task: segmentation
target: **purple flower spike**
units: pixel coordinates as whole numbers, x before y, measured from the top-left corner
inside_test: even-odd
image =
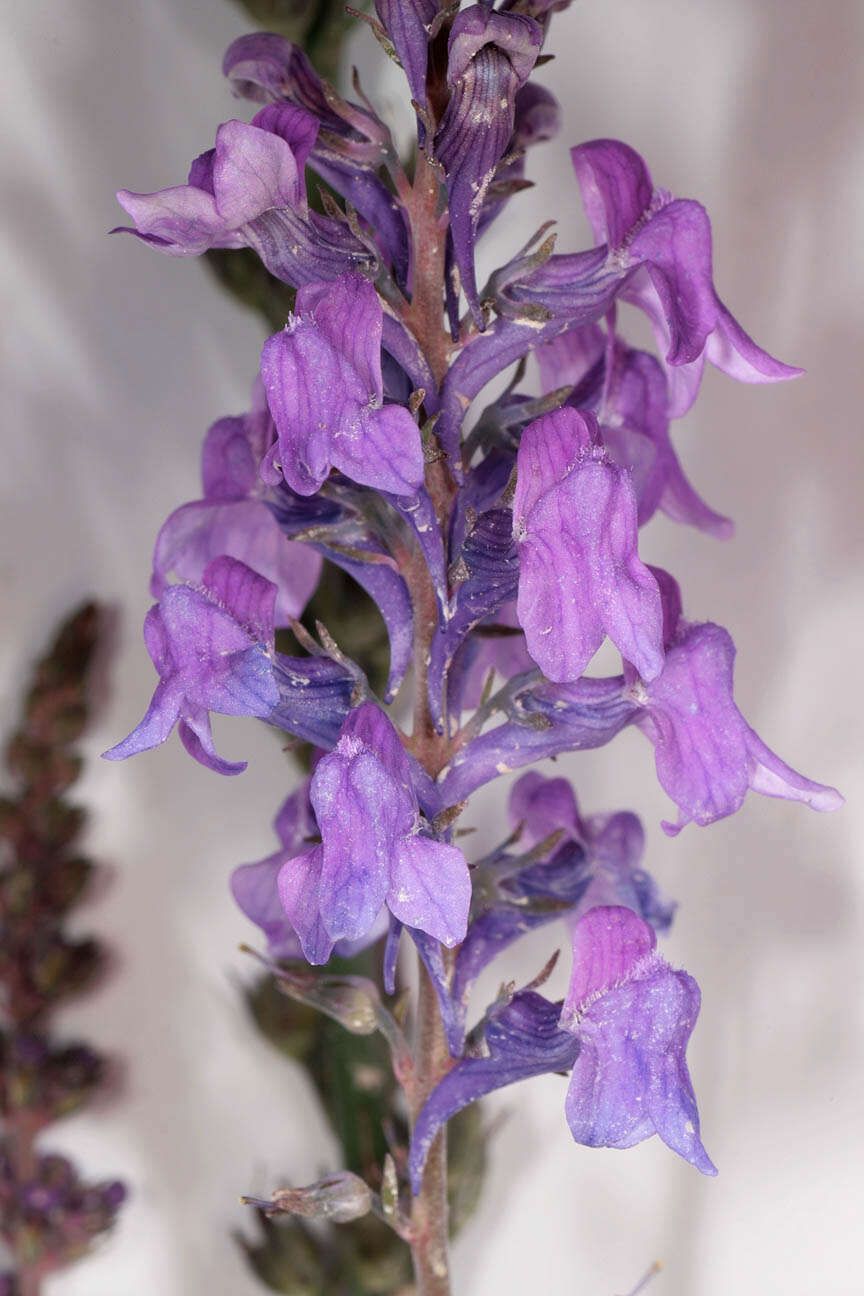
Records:
[[[321,759],[312,780],[310,796],[321,837],[321,846],[284,864],[278,881],[283,906],[300,937],[306,958],[313,963],[325,962],[336,939],[359,940],[372,927],[385,901],[391,913],[405,925],[418,928],[447,945],[456,945],[465,935],[471,888],[467,864],[460,850],[421,834],[419,808],[409,759],[390,721],[373,703],[364,703],[349,713],[334,751]]]
[[[149,194],[137,194],[123,189],[116,194],[119,202],[134,220],[136,228],[130,231],[172,256],[197,256],[211,247],[242,247],[250,241],[245,226],[271,208],[295,209],[305,205],[304,166],[319,127],[312,115],[290,105],[272,105],[261,111],[250,125],[233,119],[219,127],[214,148],[193,161],[187,184]]]
[[[175,585],[167,587],[159,604],[152,608],[146,617],[143,637],[161,679],[145,717],[127,738],[103,755],[116,761],[164,743],[178,721],[180,738],[190,755],[209,768],[222,774],[236,774],[245,769],[245,762],[231,764],[215,754],[208,712],[268,718],[279,701],[279,690],[274,679],[273,642],[276,587],[240,562],[223,556],[211,563],[203,574],[201,587]]]
[[[658,780],[680,809],[676,824],[663,823],[664,831],[674,836],[690,821],[705,825],[738,811],[749,788],[768,796],[801,801],[818,811],[833,811],[844,802],[836,789],[804,779],[770,751],[742,717],[733,699],[734,644],[726,630],[712,623],[692,624],[682,620],[675,629],[662,674],[648,685],[630,677],[630,696],[643,711],[636,723],[654,744]]]
[[[540,49],[543,34],[535,20],[521,15],[497,13],[483,5],[472,5],[457,15],[449,38],[447,79],[452,93],[434,141],[434,153],[446,171],[452,246],[463,289],[477,326],[485,327],[477,292],[474,264],[474,249],[484,201],[514,130],[516,93],[528,78]]]
[[[423,482],[424,464],[419,430],[406,407],[384,404],[381,364],[382,308],[373,284],[358,274],[348,273],[329,283],[309,284],[298,291],[295,311],[284,331],[270,338],[263,348],[261,370],[269,405],[277,429],[278,441],[265,462],[265,477],[278,481],[278,468],[293,491],[308,496],[318,491],[333,467],[357,483],[399,496],[413,495]]]
[[[626,660],[635,664],[643,678],[656,678],[663,666],[661,602],[656,580],[638,557],[636,500],[627,473],[609,461],[598,443],[599,434],[595,417],[566,408],[536,420],[523,433],[517,457],[518,477],[513,509],[514,533],[521,552],[517,612],[526,634],[528,651],[550,680],[564,682],[579,679],[607,633]]]
[[[677,199],[654,187],[644,160],[631,148],[616,140],[595,140],[571,149],[571,157],[597,244],[607,244],[609,261],[630,276],[620,295],[647,312],[669,371],[671,415],[678,417],[687,411],[695,400],[706,359],[731,376],[750,383],[774,382],[797,376],[803,371],[775,360],[754,343],[720,301],[713,284],[711,226],[705,209],[695,200]]]
[[[700,1009],[700,992],[694,980],[684,971],[675,971],[655,952],[656,938],[654,930],[629,908],[606,906],[592,909],[577,922],[573,932],[573,974],[559,1023],[580,1042],[564,1108],[575,1141],[594,1147],[629,1148],[656,1133],[671,1148],[706,1176],[717,1173],[700,1140],[698,1111],[685,1059],[686,1047]]]

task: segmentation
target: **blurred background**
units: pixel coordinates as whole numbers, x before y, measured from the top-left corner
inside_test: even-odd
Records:
[[[738,524],[736,539],[723,545],[659,518],[649,524],[640,551],[680,577],[688,615],[727,625],[738,645],[737,702],[764,740],[797,769],[842,789],[849,803],[833,817],[753,796],[735,818],[667,840],[658,824],[671,808],[655,781],[649,744],[630,730],[606,750],[557,762],[574,780],[585,812],[634,808],[648,829],[646,865],[682,907],[663,952],[700,981],[704,1008],[688,1053],[707,1147],[721,1174],[706,1181],[654,1139],[625,1154],[574,1146],[563,1118],[564,1079],[550,1076],[492,1097],[489,1112],[504,1114],[481,1209],[454,1252],[457,1296],[627,1293],[655,1258],[665,1263],[651,1296],[860,1293],[864,915],[861,671],[864,649],[861,595],[864,230],[864,11],[856,0],[724,0],[604,0],[556,15],[549,47],[558,57],[539,77],[563,102],[566,130],[528,160],[537,188],[514,199],[484,253],[490,263],[517,248],[544,219],[557,216],[562,250],[589,244],[567,148],[585,138],[622,137],[643,153],[658,184],[706,204],[715,230],[715,279],[724,301],[764,348],[809,372],[795,383],[752,389],[709,371],[699,403],[677,429],[678,452],[695,487]],[[78,796],[93,810],[87,850],[111,868],[111,879],[79,917],[115,948],[117,969],[102,991],[65,1013],[63,1026],[124,1059],[123,1092],[53,1130],[52,1145],[80,1159],[91,1177],[123,1176],[133,1191],[117,1230],[100,1251],[51,1285],[52,1296],[252,1296],[259,1288],[231,1237],[246,1222],[237,1195],[310,1180],[330,1166],[326,1132],[308,1085],[252,1028],[237,989],[250,970],[236,945],[255,934],[227,893],[229,870],[275,849],[269,822],[296,775],[255,722],[216,720],[218,750],[250,762],[240,779],[221,779],[190,761],[177,742],[118,766],[95,759],[141,718],[155,679],[141,639],[153,538],[170,510],[197,496],[201,435],[216,417],[245,410],[264,331],[193,261],[173,261],[106,232],[122,217],[112,192],[123,185],[143,192],[181,181],[222,120],[252,113],[232,99],[218,69],[223,49],[250,24],[227,0],[147,0],[147,4],[5,0],[4,327],[0,731],[10,729],[30,660],[69,606],[91,593],[118,611],[109,692],[85,748],[92,758]],[[397,105],[398,81],[363,28],[348,49],[379,109]],[[537,973],[554,939],[546,928],[481,985]],[[503,780],[474,802],[477,853],[497,837]]]

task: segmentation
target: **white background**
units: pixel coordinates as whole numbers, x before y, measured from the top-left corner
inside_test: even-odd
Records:
[[[563,101],[568,127],[529,163],[539,188],[515,200],[495,234],[502,256],[553,214],[569,251],[589,242],[566,149],[583,138],[622,137],[643,152],[659,185],[706,202],[715,226],[716,283],[734,313],[763,346],[809,375],[782,387],[746,388],[712,372],[676,439],[695,486],[738,523],[737,539],[724,545],[658,520],[644,535],[642,554],[679,574],[689,615],[727,624],[738,643],[737,700],[767,742],[806,774],[840,786],[849,804],[833,817],[753,797],[735,819],[667,841],[658,825],[670,807],[655,783],[649,746],[635,730],[568,764],[587,812],[634,807],[648,825],[648,866],[682,905],[665,953],[699,979],[705,1004],[689,1053],[707,1147],[721,1174],[705,1181],[655,1139],[626,1154],[574,1146],[563,1119],[564,1080],[551,1076],[496,1097],[489,1108],[511,1113],[494,1142],[493,1169],[481,1213],[455,1249],[458,1296],[609,1296],[629,1290],[654,1258],[666,1263],[651,1296],[850,1296],[861,1291],[862,1019],[861,584],[862,238],[864,215],[861,63],[864,11],[852,0],[814,6],[811,0],[609,0],[575,6],[554,20],[557,59],[541,76]],[[262,338],[257,322],[232,305],[196,263],[171,261],[106,231],[122,217],[111,196],[117,186],[148,190],[183,180],[190,158],[211,144],[217,122],[248,111],[232,101],[218,70],[223,47],[245,29],[242,14],[218,0],[4,1],[3,461],[1,720],[7,729],[29,660],[73,602],[92,593],[118,610],[110,689],[87,747],[93,758],[79,793],[93,810],[88,846],[112,874],[78,921],[114,945],[117,967],[102,991],[67,1012],[64,1026],[125,1059],[119,1092],[49,1137],[95,1177],[121,1175],[133,1189],[117,1233],[99,1254],[50,1286],[50,1296],[251,1296],[257,1289],[229,1235],[244,1219],[237,1194],[313,1178],[329,1157],[307,1085],[256,1036],[239,1006],[237,983],[249,971],[235,946],[253,933],[226,892],[230,868],[273,849],[269,821],[292,778],[269,736],[250,722],[216,721],[219,750],[251,759],[245,776],[223,780],[190,762],[176,742],[119,767],[94,758],[138,722],[154,681],[140,636],[152,539],[169,510],[195,496],[201,435],[215,417],[244,409]],[[501,971],[528,977],[547,957],[548,931]],[[478,844],[491,840],[503,789],[477,798]],[[374,61],[372,37],[360,36],[354,57]],[[391,92],[371,76],[366,85],[383,103]]]

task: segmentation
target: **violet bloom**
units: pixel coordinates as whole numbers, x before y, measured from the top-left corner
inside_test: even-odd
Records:
[[[479,3],[463,9],[454,20],[449,37],[447,79],[452,92],[434,140],[434,151],[446,174],[452,250],[465,295],[478,326],[484,327],[475,280],[474,249],[484,201],[514,130],[516,93],[526,82],[541,48],[542,32],[535,20],[520,14],[499,13]]]
[[[308,284],[298,291],[295,310],[284,330],[267,340],[262,353],[261,372],[279,440],[268,454],[262,471],[266,481],[278,482],[280,472],[292,490],[307,497],[319,490],[333,467],[357,483],[399,496],[413,495],[423,483],[424,463],[419,429],[407,408],[400,405],[384,405],[381,363],[382,307],[374,286],[359,274],[347,273],[330,282]]]
[[[318,123],[312,115],[290,104],[268,105],[249,124],[236,120],[224,123],[217,131],[215,147],[198,157],[192,164],[187,184],[143,195],[120,189],[116,197],[135,222],[136,228],[128,231],[173,256],[197,256],[212,247],[235,248],[257,243],[249,230],[249,223],[271,209],[296,209],[305,206],[304,166],[318,133]]]
[[[508,815],[512,828],[522,828],[520,840],[528,846],[535,845],[556,831],[561,831],[561,840],[582,844],[591,873],[591,880],[572,916],[574,920],[591,908],[603,905],[622,905],[632,909],[660,933],[668,931],[678,904],[664,897],[651,875],[640,866],[645,846],[644,830],[638,816],[628,811],[584,817],[580,814],[574,790],[566,778],[546,778],[535,770],[521,776],[511,789],[508,804]]]
[[[260,463],[276,436],[260,383],[256,383],[253,410],[245,416],[222,418],[211,426],[205,438],[202,454],[203,499],[182,506],[169,517],[161,529],[155,546],[151,591],[155,598],[162,597],[171,574],[188,583],[199,584],[205,569],[215,557],[226,555],[244,563],[276,585],[275,624],[284,626],[299,617],[317,585],[323,559],[311,546],[288,540],[264,497],[265,489],[259,475]]]
[[[551,392],[568,385],[574,388],[566,403],[581,410],[590,409],[597,415],[604,444],[612,461],[629,470],[636,499],[639,527],[643,526],[659,508],[675,521],[694,526],[721,539],[729,538],[734,528],[730,520],[711,509],[694,489],[684,473],[669,435],[668,386],[664,370],[653,355],[624,345],[618,338],[609,339],[598,325],[592,324],[566,332],[537,350],[543,392]]]
[[[686,412],[695,400],[706,359],[731,376],[750,383],[774,382],[800,375],[802,371],[775,360],[755,344],[720,301],[713,284],[711,227],[705,208],[694,200],[674,198],[664,190],[655,190],[645,162],[632,148],[618,141],[601,139],[581,144],[570,151],[587,214],[598,245],[606,244],[609,262],[630,277],[620,293],[621,298],[640,307],[648,315],[667,365],[670,384],[670,413],[676,417]]]
[[[338,939],[359,940],[370,931],[384,904],[403,925],[420,929],[450,947],[464,939],[472,887],[465,859],[460,850],[423,834],[410,760],[387,716],[374,703],[364,703],[349,713],[334,751],[321,759],[312,778],[310,796],[322,842],[285,863],[278,878],[282,905],[298,935],[309,963],[325,963]]]
[[[281,904],[278,882],[280,870],[309,841],[317,837],[317,827],[310,799],[311,777],[293,793],[288,796],[277,814],[273,825],[280,842],[280,849],[264,859],[235,867],[231,877],[231,891],[238,906],[247,917],[260,928],[267,940],[269,954],[276,959],[299,959],[302,953],[300,940]],[[350,957],[367,944],[383,935],[387,923],[382,913],[380,920],[360,942],[337,941],[335,952],[342,957]]]
[[[706,1175],[717,1174],[699,1138],[699,1117],[684,1054],[700,1008],[700,991],[688,973],[673,970],[656,952],[656,932],[628,907],[602,906],[586,912],[573,929],[573,970],[559,1025],[576,1035],[580,1044],[565,1102],[568,1124],[577,1143],[626,1149],[656,1133],[672,1149]]]
[[[161,679],[144,718],[128,737],[104,754],[109,759],[118,760],[154,747],[167,740],[176,723],[183,746],[196,760],[218,773],[236,774],[245,769],[245,762],[233,763],[221,759],[214,750],[209,712],[269,718],[280,697],[273,670],[274,607],[277,587],[243,564],[229,557],[219,557],[205,569],[200,586],[168,585],[159,603],[148,611],[144,627],[145,643]]]
[[[652,928],[629,908],[606,906],[590,909],[572,931],[574,962],[569,991],[562,1009],[531,990],[517,992],[511,1001],[493,1006],[482,1025],[483,1041],[474,1055],[463,1056],[436,1087],[419,1114],[411,1138],[410,1167],[413,1192],[419,1192],[426,1158],[435,1135],[459,1110],[496,1089],[537,1075],[573,1069],[565,1102],[565,1114],[575,1141],[591,1147],[627,1148],[657,1133],[669,1147],[707,1176],[717,1174],[700,1140],[698,1111],[686,1063],[686,1047],[700,1008],[700,989],[687,973],[674,971],[655,951],[656,937]]]
[[[521,551],[517,612],[525,633],[529,653],[552,682],[578,680],[607,633],[625,659],[633,663],[643,678],[655,679],[663,665],[661,602],[656,580],[637,555],[637,504],[627,472],[610,461],[600,443],[596,417],[566,407],[533,422],[523,433],[517,457],[518,476],[513,508],[514,535]]]
[[[429,41],[429,29],[438,12],[437,0],[375,0],[376,11],[393,44],[397,56],[404,70],[413,100],[422,107],[426,107],[426,81]]]
[[[675,835],[690,821],[705,825],[738,811],[749,788],[768,796],[801,801],[820,811],[835,810],[844,800],[835,789],[807,780],[770,751],[744,719],[733,700],[734,645],[726,629],[712,623],[692,624],[681,619],[672,627],[663,672],[647,684],[628,670],[629,694],[643,712],[636,722],[654,745],[658,780],[680,809],[676,824],[662,824],[668,835]]]

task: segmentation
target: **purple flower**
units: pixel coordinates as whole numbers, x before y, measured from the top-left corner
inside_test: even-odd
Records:
[[[516,92],[514,110],[514,130],[502,160],[487,191],[478,226],[478,235],[483,234],[504,208],[511,195],[531,185],[524,179],[526,151],[529,147],[553,139],[560,129],[561,115],[559,103],[548,90],[529,80]]]
[[[656,1133],[670,1147],[704,1174],[717,1174],[699,1138],[699,1117],[685,1058],[686,1047],[700,1009],[700,991],[688,973],[673,970],[655,951],[656,936],[652,928],[628,907],[606,906],[590,909],[573,929],[573,972],[560,1020],[561,1027],[577,1036],[580,1044],[565,1102],[568,1124],[577,1143],[626,1149]]]
[[[222,68],[236,94],[257,102],[293,107],[309,113],[322,127],[310,151],[310,163],[316,174],[346,200],[368,224],[370,235],[392,267],[400,285],[406,282],[409,264],[409,239],[405,212],[377,173],[382,160],[393,147],[387,127],[373,112],[341,98],[329,84],[321,80],[303,49],[275,33],[258,32],[239,37],[227,48]],[[315,231],[336,235],[332,223],[312,216]],[[273,248],[273,259],[278,258],[278,250]]]
[[[390,38],[407,77],[412,99],[422,107],[426,106],[426,79],[429,38],[429,28],[438,13],[437,0],[375,0],[376,11]]]
[[[406,407],[384,404],[381,365],[382,308],[373,284],[358,274],[346,274],[332,282],[305,285],[297,294],[296,310],[285,329],[268,340],[263,349],[261,372],[279,440],[265,459],[264,479],[278,482],[280,470],[291,489],[302,495],[314,495],[334,467],[355,482],[397,495],[413,495],[423,482],[424,464],[419,430]]]
[[[668,388],[663,368],[651,354],[625,346],[617,337],[610,340],[596,324],[568,331],[537,349],[543,389],[547,393],[569,384],[574,388],[566,403],[581,410],[590,409],[597,415],[604,444],[612,461],[628,469],[636,498],[638,522],[641,528],[659,508],[676,521],[691,525],[722,539],[728,538],[734,529],[730,520],[710,509],[687,480],[669,436]]]
[[[155,598],[162,597],[172,573],[186,583],[199,584],[208,563],[222,554],[241,561],[276,585],[275,624],[282,626],[299,617],[318,583],[322,558],[312,547],[287,540],[265,497],[258,469],[275,435],[260,384],[256,384],[256,404],[247,416],[220,419],[207,431],[202,454],[203,499],[179,507],[163,525],[155,546],[151,591]]]
[[[466,1056],[439,1082],[422,1109],[413,1129],[410,1153],[410,1172],[413,1193],[419,1192],[428,1151],[438,1131],[460,1110],[489,1093],[533,1076],[570,1070],[580,1046],[570,1033],[558,1028],[559,1008],[534,991],[523,991],[514,995],[510,1002],[495,1007],[484,1022],[484,1044],[479,1056]]]
[[[240,865],[233,871],[230,884],[234,899],[245,915],[261,929],[267,939],[269,955],[278,959],[300,959],[301,943],[283,908],[279,894],[278,879],[282,867],[297,854],[307,840],[317,836],[317,827],[310,799],[311,779],[306,779],[298,790],[288,796],[277,814],[273,825],[282,848],[258,862]],[[350,957],[361,948],[382,935],[386,924],[379,921],[361,942],[337,942],[336,953],[342,957]]]
[[[182,744],[196,760],[218,773],[240,774],[246,764],[226,762],[214,751],[209,712],[269,718],[281,695],[274,678],[273,654],[275,586],[240,562],[225,556],[212,561],[203,574],[201,586],[173,585],[166,588],[159,603],[148,612],[144,627],[145,643],[161,679],[146,715],[129,736],[103,755],[115,761],[159,745],[167,739],[177,723]]]
[[[447,80],[452,92],[435,138],[434,150],[446,173],[452,247],[465,295],[478,326],[484,326],[475,279],[474,248],[484,201],[514,130],[516,93],[527,80],[541,47],[542,32],[535,20],[518,14],[498,13],[478,3],[461,11],[456,17],[449,37]]]
[[[587,750],[605,745],[639,716],[639,708],[625,692],[623,676],[600,679],[586,676],[574,683],[555,685],[543,680],[536,670],[511,681],[495,704],[492,714],[505,713],[505,721],[462,745],[439,776],[443,804],[449,805],[465,799],[480,786],[499,776],[566,751]]]
[[[628,670],[629,694],[642,712],[636,723],[654,744],[657,775],[660,783],[679,808],[678,822],[662,824],[668,835],[675,835],[691,820],[704,825],[738,811],[749,788],[768,796],[801,801],[820,811],[834,810],[844,802],[838,791],[803,778],[770,751],[742,717],[733,699],[734,644],[726,630],[712,623],[692,624],[682,620],[671,624],[663,673],[647,684]]]
[[[549,779],[533,770],[520,778],[511,789],[507,813],[512,827],[522,826],[521,841],[533,846],[555,831],[562,831],[562,840],[582,844],[592,878],[573,913],[574,919],[591,908],[602,905],[623,905],[633,910],[658,931],[665,932],[671,925],[677,905],[663,896],[650,874],[640,867],[645,845],[644,831],[638,816],[626,811],[583,818],[580,814],[575,794],[570,783],[564,778]]]
[[[280,843],[280,850],[262,860],[238,866],[232,873],[230,884],[233,897],[244,914],[261,929],[267,939],[269,952],[275,958],[298,958],[300,954],[300,941],[281,904],[277,882],[279,872],[286,861],[294,856],[306,840],[318,834],[309,796],[311,780],[306,778],[298,790],[288,796],[277,814],[273,825]]]
[[[450,947],[464,938],[471,892],[468,868],[461,851],[421,833],[421,822],[410,760],[388,718],[372,703],[364,703],[348,715],[334,751],[320,760],[312,779],[310,796],[322,842],[284,864],[278,879],[283,907],[300,938],[308,962],[325,963],[337,939],[360,940],[376,922],[383,904],[404,925],[422,930]]]
[[[619,295],[647,312],[669,371],[672,416],[684,414],[696,398],[706,358],[733,378],[752,383],[772,382],[798,376],[802,371],[775,360],[755,344],[719,300],[713,285],[711,225],[704,207],[694,200],[676,199],[663,190],[655,190],[645,162],[633,149],[616,140],[595,140],[575,147],[570,153],[597,245],[606,244],[608,260],[629,278]]]
[[[700,995],[696,983],[685,972],[675,972],[655,952],[656,937],[652,928],[629,908],[606,906],[592,909],[581,918],[573,930],[574,965],[568,995],[562,1009],[531,990],[519,992],[507,1003],[494,1005],[483,1022],[483,1042],[474,1054],[462,1058],[435,1088],[420,1113],[411,1137],[410,1166],[413,1192],[419,1191],[427,1153],[437,1132],[457,1111],[496,1089],[541,1074],[573,1069],[564,1110],[574,1139],[588,1146],[629,1147],[655,1134],[705,1175],[717,1173],[700,1141],[698,1112],[685,1058],[686,1046],[699,1011]]]
[[[638,557],[636,500],[627,472],[610,462],[600,443],[595,416],[566,408],[536,420],[523,433],[517,457],[518,476],[513,508],[514,532],[521,553],[517,609],[531,655],[552,682],[578,680],[607,633],[626,660],[632,662],[644,678],[656,678],[663,665],[661,604],[656,580]]]
[[[289,105],[272,105],[259,112],[250,125],[234,119],[218,127],[215,147],[193,161],[187,184],[143,195],[120,189],[116,197],[135,222],[134,234],[173,256],[195,256],[212,247],[239,248],[250,243],[248,224],[270,209],[305,207],[304,167],[318,131],[318,123],[309,113]]]

